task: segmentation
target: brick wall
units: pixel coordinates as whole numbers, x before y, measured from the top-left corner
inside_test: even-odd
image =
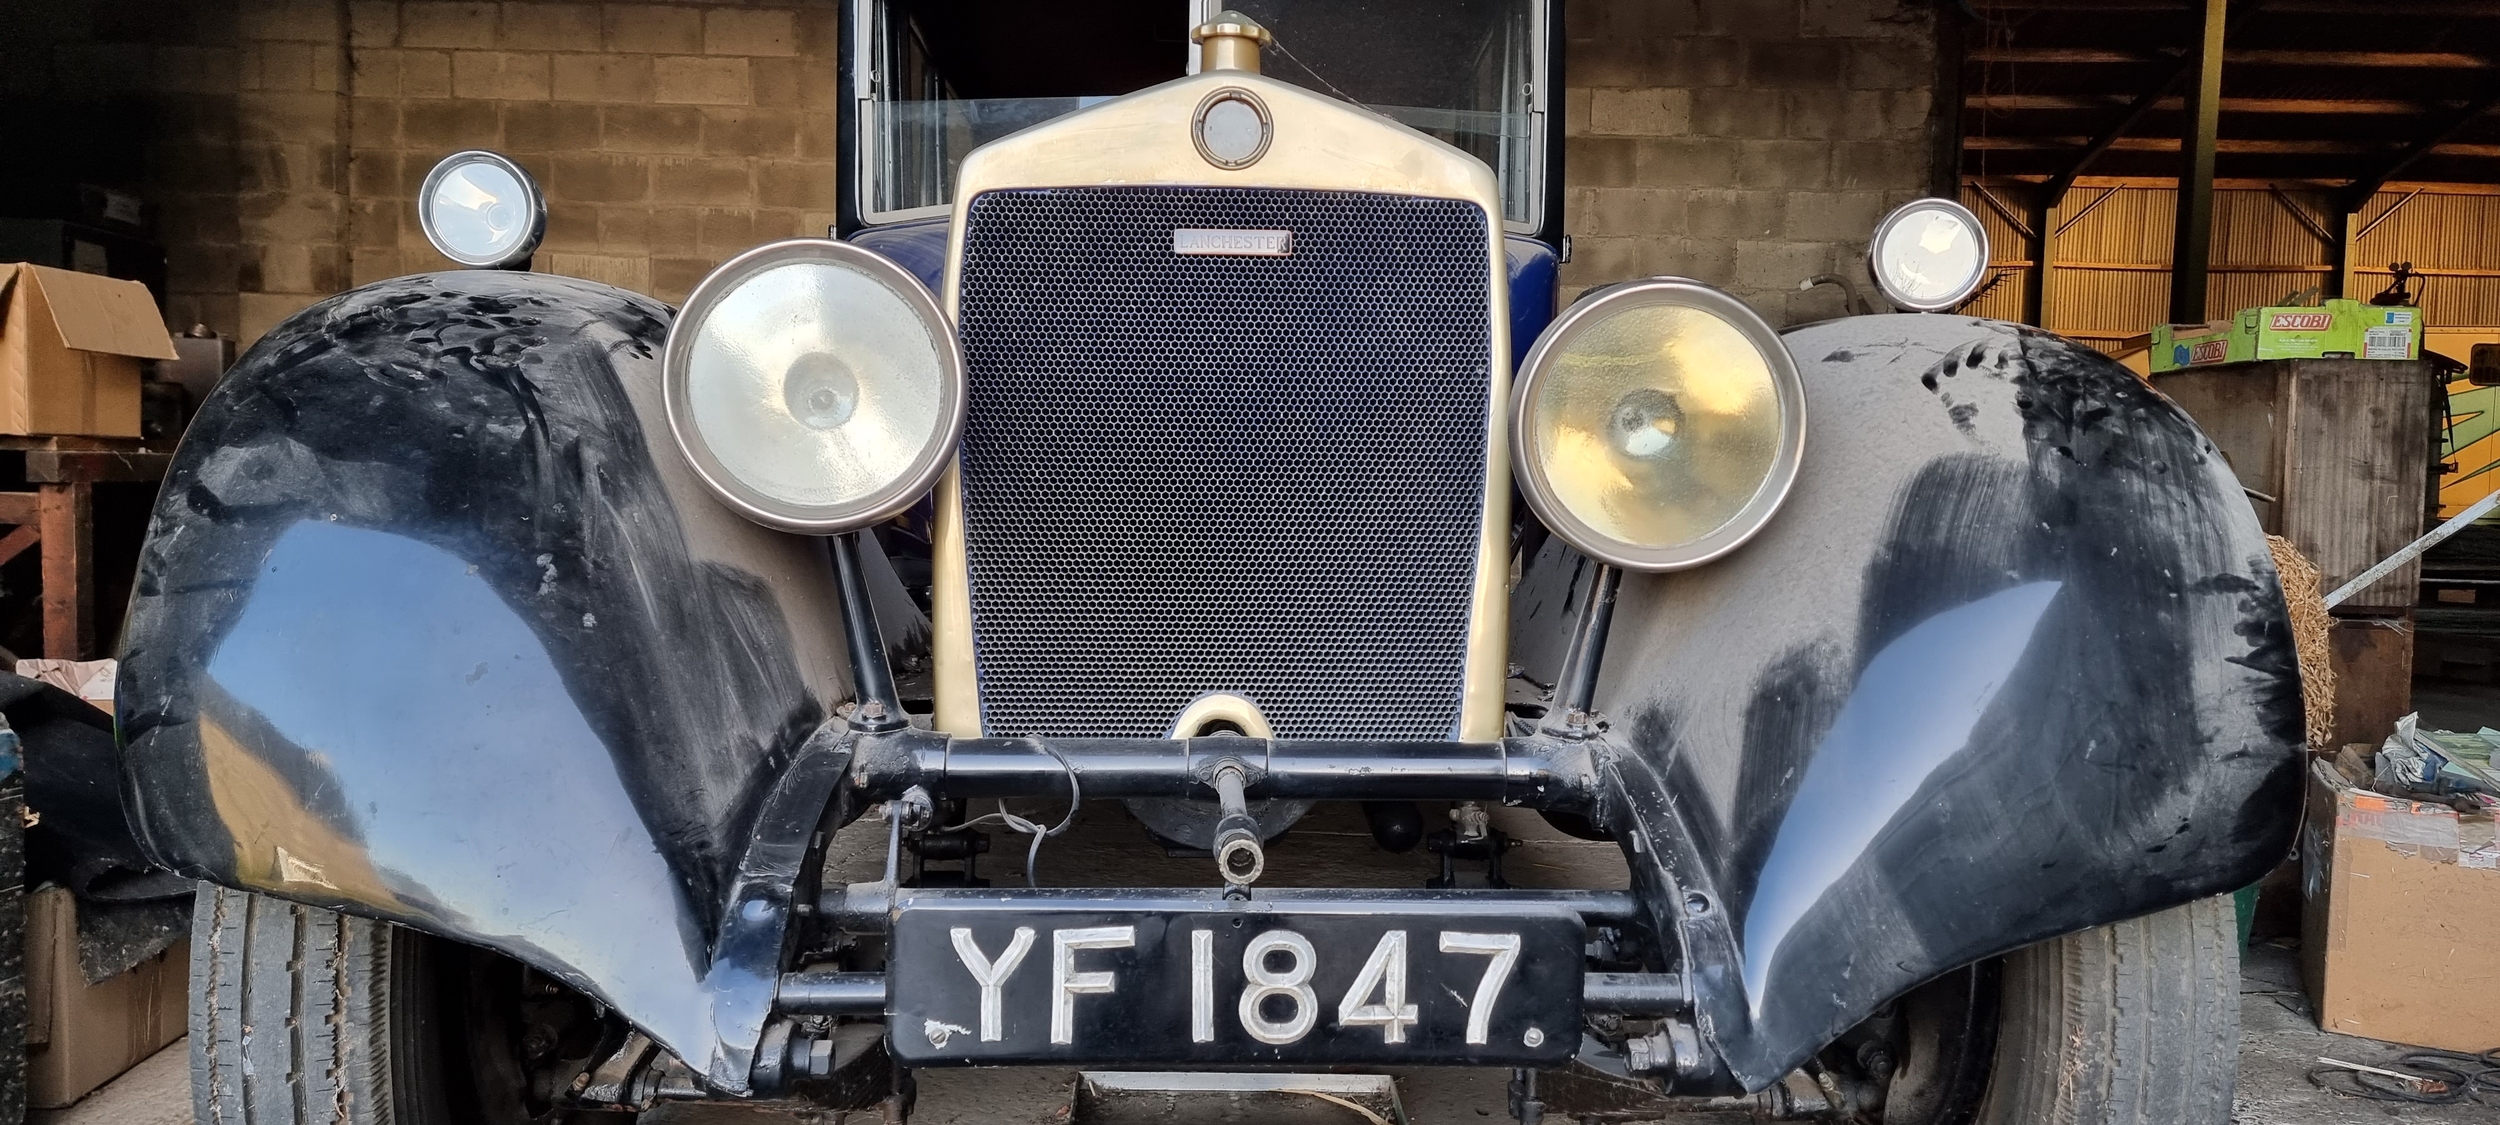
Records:
[[[679,299],[720,259],[766,239],[824,230],[833,209],[836,14],[831,0],[693,3],[457,2],[450,0],[20,0],[0,3],[0,95],[17,114],[0,122],[12,152],[44,152],[66,178],[136,188],[155,205],[169,260],[168,321],[200,321],[248,340],[305,304],[353,284],[447,265],[423,242],[412,197],[432,162],[461,147],[495,147],[529,167],[550,195],[550,229],[536,266]],[[1884,208],[1927,189],[1934,37],[1923,0],[1570,0],[1565,113],[1569,166],[1565,215],[1576,246],[1564,280],[1573,288],[1634,276],[1680,272],[1734,288],[1779,322],[1834,315],[1840,299],[1829,287],[1798,294],[1798,281],[1824,271],[1862,277],[1863,240]]]
[[[1929,192],[1934,149],[1930,119],[1936,43],[1929,6],[1917,0],[1568,0],[1566,73],[1567,225],[1575,245],[1563,279],[1570,290],[1637,276],[1681,274],[1729,287],[1778,324],[1840,315],[1842,298],[1830,285],[1799,293],[1800,281],[1823,272],[1848,276],[1868,299],[1877,300],[1863,266],[1866,239],[1885,209]]]

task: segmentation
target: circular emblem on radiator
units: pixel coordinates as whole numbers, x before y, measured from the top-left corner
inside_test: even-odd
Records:
[[[1238,87],[1225,87],[1211,92],[1201,101],[1192,116],[1192,131],[1197,150],[1209,163],[1228,170],[1244,168],[1261,159],[1272,140],[1273,122],[1267,106],[1253,91]]]

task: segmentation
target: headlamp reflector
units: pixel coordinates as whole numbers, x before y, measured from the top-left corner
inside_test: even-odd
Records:
[[[1968,300],[1984,283],[1991,253],[1986,233],[1977,216],[1958,203],[1940,198],[1921,198],[1898,207],[1880,222],[1869,245],[1870,270],[1880,290],[1895,307],[1904,311],[1929,312],[1950,310]]]
[[[800,239],[760,246],[723,265],[697,287],[670,332],[663,368],[669,423],[689,461],[723,499],[750,519],[787,530],[818,534],[848,530],[882,520],[918,500],[934,483],[961,432],[965,376],[953,332],[924,285],[872,251],[831,241]]]
[[[1793,361],[1767,324],[1735,297],[1697,282],[1659,277],[1612,287],[1581,301],[1546,331],[1530,354],[1513,395],[1513,448],[1523,492],[1540,519],[1586,554],[1631,569],[1658,571],[1696,566],[1733,550],[1767,521],[1793,481],[1802,441],[1803,392]]]

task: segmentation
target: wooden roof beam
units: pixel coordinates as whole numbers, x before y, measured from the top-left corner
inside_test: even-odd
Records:
[[[2278,187],[2300,191],[2327,193],[2326,205],[2334,204],[2333,194],[2350,187],[2350,180],[2341,178],[2260,177],[2216,177],[2216,190],[2263,191]],[[2447,181],[2433,183],[2397,181],[2386,186],[2382,191],[2422,189],[2424,195],[2500,196],[2500,183],[2466,183]],[[2119,187],[2169,189],[2176,187],[2176,177],[2095,175],[2079,180],[2077,188]],[[2036,187],[2045,183],[2047,174],[1994,172],[1986,175],[1965,172],[1960,182],[1967,185]]]
[[[2492,68],[2495,64],[2490,60],[2470,53],[2431,51],[2354,51],[2248,48],[2226,52],[2226,63],[2245,66],[2276,66],[2307,69],[2327,68],[2344,69],[2434,69],[2479,70]]]
[[[2214,189],[2226,43],[2230,33],[2244,25],[2263,0],[2247,0],[2235,6],[2227,0],[2206,0],[2197,24],[2200,42],[2186,76],[2194,79],[2188,99],[2187,131],[2176,201],[2169,308],[2170,323],[2196,323],[2206,316]],[[2072,172],[2062,178],[2071,185]]]
[[[2342,200],[2344,212],[2356,214],[2390,180],[2422,158],[2442,149],[2452,138],[2500,106],[2500,82],[2495,82],[2477,99],[2438,124],[2370,173],[2359,178]],[[2487,146],[2455,146],[2461,148]]]
[[[2341,115],[2420,116],[2440,108],[2415,101],[2380,99],[2225,97],[2221,104],[2225,113],[2305,115]],[[2122,104],[2117,96],[2030,94],[1977,94],[1964,99],[1968,107],[2004,111],[2044,111],[2110,109]],[[2184,99],[2175,96],[2162,99],[2154,108],[2159,111],[2176,111],[2184,108]]]
[[[2477,70],[2493,68],[2493,61],[2461,52],[2409,51],[2340,51],[2251,48],[2226,50],[2226,65],[2350,69],[2434,69]],[[2124,50],[2104,48],[1986,46],[1972,48],[1965,57],[1974,62],[2036,65],[2118,65],[2176,61],[2180,56],[2173,52]]]
[[[2132,100],[2116,121],[2089,142],[2075,158],[2047,184],[2044,207],[2054,209],[2080,175],[2125,134],[2133,129],[2183,82],[2198,70],[2202,56],[2190,50],[2175,59],[2160,78]],[[2224,40],[2242,27],[2268,0],[2242,0],[2229,8],[2221,34]]]
[[[2364,155],[2383,152],[2383,148],[2359,141],[2224,138],[2217,141],[2217,152],[2235,155]],[[2008,136],[1966,137],[1965,148],[1998,151],[2042,151],[2071,150],[2087,142],[2087,138],[2075,136]],[[2110,147],[2121,152],[2178,152],[2182,146],[2180,137],[2128,137],[2120,140]],[[2449,142],[2438,144],[2430,155],[2475,158],[2500,158],[2500,144]]]
[[[2276,6],[2286,12],[2302,12],[2326,15],[2399,16],[2500,19],[2487,0],[2284,0]],[[2059,12],[2082,13],[2154,12],[2181,14],[2188,9],[2178,0],[1970,0],[1975,9],[1985,12]]]

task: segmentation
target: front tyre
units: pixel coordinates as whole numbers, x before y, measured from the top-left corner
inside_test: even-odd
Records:
[[[2223,895],[2021,949],[2004,959],[1997,1039],[1991,1076],[1978,1119],[1988,1125],[2221,1125],[2229,1119],[2237,1070],[2239,950],[2232,900]]]
[[[391,925],[245,892],[203,886],[195,905],[189,1021],[195,1121],[202,1125],[498,1125],[532,1120],[506,1005],[496,1000],[518,994],[518,965]]]

